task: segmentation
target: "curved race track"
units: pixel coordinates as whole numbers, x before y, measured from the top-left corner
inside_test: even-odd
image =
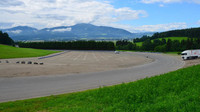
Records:
[[[92,73],[79,74],[67,75],[45,76],[22,77],[10,78],[0,78],[0,102],[11,101],[21,99],[31,98],[35,97],[46,96],[56,94],[67,93],[71,92],[84,90],[93,88],[97,88],[101,86],[104,86],[116,84],[124,82],[128,82],[133,81],[147,77],[150,77],[156,75],[179,69],[179,68],[183,67],[184,63],[184,62],[174,57],[166,55],[161,54],[149,53],[136,53],[136,54],[150,58],[154,59],[155,60],[151,63],[146,64],[127,68],[123,69],[108,71],[104,72]]]

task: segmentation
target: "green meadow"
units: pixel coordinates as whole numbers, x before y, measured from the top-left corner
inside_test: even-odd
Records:
[[[0,112],[200,112],[200,73],[199,68],[200,70],[200,65],[196,65],[191,67],[182,69],[172,72],[149,78],[147,78],[133,82],[127,83],[123,83],[118,85],[107,87],[101,87],[97,89],[89,90],[81,92],[72,93],[59,95],[54,95],[46,97],[17,101],[2,103],[0,103]]]
[[[3,45],[0,44],[0,59],[16,58],[20,58],[31,57],[35,57],[42,56],[54,53],[56,53],[59,51],[42,50],[38,49],[24,48],[19,48],[11,46]]]
[[[166,41],[169,39],[173,40],[171,41],[176,40],[180,40],[178,41],[187,40],[189,38],[187,37],[167,37],[163,39],[166,39]],[[162,40],[162,38],[159,38],[159,40]]]
[[[165,37],[164,39],[166,39],[166,41],[169,39],[173,40],[172,41],[176,40],[180,41],[185,40],[187,40],[188,37]],[[136,45],[138,46],[142,46],[142,43],[144,42],[137,42]],[[157,39],[161,40],[164,38],[159,38]],[[153,40],[152,41],[153,43]]]
[[[137,47],[138,46],[142,46],[142,43],[144,42],[136,42]]]

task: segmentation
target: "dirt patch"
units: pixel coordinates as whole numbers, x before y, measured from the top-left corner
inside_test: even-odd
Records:
[[[0,77],[9,77],[28,76],[49,75],[54,75],[63,74],[67,75],[68,74],[78,74],[92,72],[106,71],[111,70],[124,68],[143,64],[151,62],[153,60],[148,58],[140,56],[134,53],[128,52],[122,52],[119,54],[114,54],[114,52],[110,52],[84,51],[72,51],[57,56],[43,59],[35,58],[28,58],[8,59],[1,59],[0,68]],[[26,62],[24,63],[26,64],[21,64],[22,61]],[[31,60],[32,64],[28,64]],[[37,64],[33,64],[34,62],[39,63]],[[40,63],[44,63],[41,66]]]
[[[187,67],[200,64],[200,58],[196,59],[188,60],[185,60],[185,63],[184,68]]]
[[[182,67],[185,68],[191,66],[200,64],[200,58],[196,58],[198,59],[185,60],[184,59],[185,65]],[[183,60],[180,55],[170,55],[173,56],[181,60]]]

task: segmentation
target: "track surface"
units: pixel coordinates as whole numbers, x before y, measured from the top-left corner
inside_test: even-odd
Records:
[[[130,67],[152,62],[152,59],[142,57],[133,53],[129,52],[123,52],[119,54],[115,55],[113,51],[66,51],[64,52],[58,53],[38,58],[39,57],[31,58],[26,58],[4,59],[0,59],[1,63],[0,64],[0,77],[16,77],[31,76],[52,75],[56,75],[65,74],[63,75],[80,74],[85,73],[100,72],[113,70]],[[37,64],[28,64],[26,63],[30,61],[30,62],[34,62],[39,63],[44,63],[43,65]],[[18,63],[18,64],[15,62],[23,62],[23,60],[26,64],[22,64]],[[7,60],[10,63],[6,63]]]
[[[184,62],[174,57],[166,55],[161,54],[149,53],[136,53],[136,54],[154,59],[155,61],[151,63],[146,64],[127,68],[125,69],[115,70],[103,72],[92,73],[80,74],[67,75],[45,76],[21,77],[11,78],[0,78],[0,102],[11,101],[22,99],[32,98],[37,97],[52,95],[77,91],[87,90],[88,89],[117,84],[124,82],[128,82],[133,81],[147,77],[151,77],[152,76],[157,75],[171,71],[176,70],[184,66]]]

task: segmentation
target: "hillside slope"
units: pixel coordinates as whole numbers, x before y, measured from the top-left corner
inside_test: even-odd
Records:
[[[10,46],[5,45],[1,45],[0,43],[0,59],[16,58],[20,58],[31,57],[35,57],[42,56],[54,53],[56,53],[59,51],[42,50],[38,49],[22,48],[18,48]]]
[[[89,39],[124,39],[133,38],[133,34],[125,30],[117,28],[102,26],[97,26],[90,24],[77,24],[73,26],[62,26],[50,28],[46,28],[39,30],[38,29],[26,26],[20,26],[8,29],[2,29],[3,31],[8,33],[14,40],[70,40]]]

